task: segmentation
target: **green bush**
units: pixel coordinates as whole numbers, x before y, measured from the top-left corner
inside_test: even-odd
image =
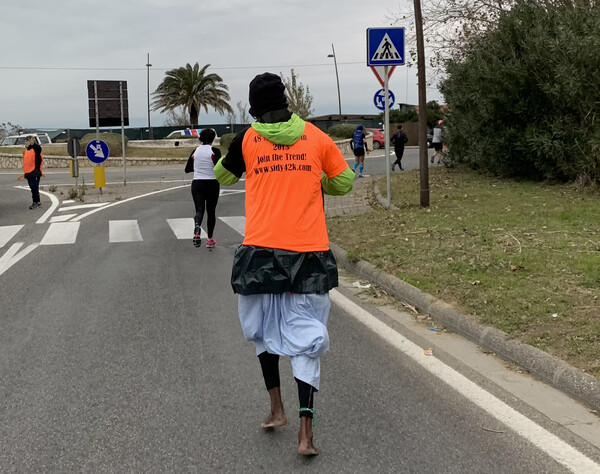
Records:
[[[110,133],[99,133],[99,139],[106,143],[109,149],[109,153],[111,157],[118,157],[122,156],[122,139],[120,134]],[[92,134],[86,134],[81,138],[80,143],[81,147],[80,156],[86,156],[86,147],[91,141],[96,140],[96,134],[94,133]],[[125,136],[125,146],[127,149],[128,140]]]
[[[220,137],[219,148],[222,150],[227,151],[231,143],[237,134],[235,133],[228,133],[226,134],[225,134]]]
[[[356,131],[356,125],[342,124],[338,124],[330,127],[327,131],[328,135],[333,137],[344,138],[352,138],[353,133]]]
[[[600,182],[600,102],[596,93],[600,88],[600,9],[592,7],[552,6],[542,7],[523,2],[501,16],[497,29],[484,36],[460,62],[450,62],[447,66],[448,77],[440,86],[451,112],[445,123],[448,127],[449,160],[465,163],[475,169],[483,169],[502,176],[518,176],[536,179],[574,180],[583,176],[592,181]]]

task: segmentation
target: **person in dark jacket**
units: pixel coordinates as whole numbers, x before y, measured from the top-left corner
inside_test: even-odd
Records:
[[[353,169],[355,172],[358,166],[359,170],[358,178],[363,178],[365,152],[367,149],[366,135],[365,134],[363,125],[358,125],[350,141],[351,148],[355,156],[355,164],[353,165]]]
[[[32,136],[27,136],[25,140],[25,145],[26,149],[23,153],[23,164],[24,176],[27,180],[31,191],[32,199],[32,204],[28,207],[31,210],[41,207],[39,188],[40,180],[42,176],[42,167],[43,161],[42,148],[37,142],[36,138]]]
[[[394,150],[396,158],[395,162],[391,165],[391,171],[394,171],[395,165],[397,164],[400,170],[404,172],[401,162],[403,156],[405,145],[408,141],[408,137],[406,135],[403,131],[402,125],[398,125],[397,131],[391,138],[391,142],[394,146]]]
[[[351,190],[355,176],[335,143],[324,132],[289,111],[283,83],[278,75],[264,72],[251,81],[249,89],[250,114],[257,120],[251,126],[236,135],[224,157],[215,166],[215,177],[222,185],[233,185],[245,172],[246,208],[245,238],[242,245],[235,252],[231,281],[234,292],[238,294],[238,310],[243,332],[247,340],[254,342],[270,401],[270,412],[260,425],[266,429],[284,426],[287,422],[280,389],[279,356],[289,356],[298,389],[300,426],[298,437],[298,454],[315,456],[319,452],[313,441],[314,394],[320,387],[320,358],[329,348],[327,323],[330,306],[329,290],[338,285],[337,266],[329,245],[324,213],[323,194],[343,195]]]

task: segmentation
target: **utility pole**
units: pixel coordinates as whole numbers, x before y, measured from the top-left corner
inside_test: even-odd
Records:
[[[419,107],[418,112],[419,160],[420,166],[420,203],[421,207],[429,207],[430,203],[430,197],[428,171],[427,125],[426,106],[426,81],[425,66],[424,43],[422,16],[421,5],[420,0],[414,0],[415,25],[417,42],[418,85],[418,103]]]
[[[146,63],[147,71],[147,97],[148,111],[147,109],[148,115],[148,137],[151,141],[153,138],[153,134],[150,121],[150,95],[149,76],[150,68],[152,65],[149,60],[149,52],[147,55],[147,65]]]

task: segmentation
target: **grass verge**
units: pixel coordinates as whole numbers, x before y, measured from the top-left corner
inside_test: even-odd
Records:
[[[544,184],[486,177],[471,171],[438,167],[430,169],[430,208],[419,207],[419,171],[392,174],[391,186],[392,202],[400,211],[387,211],[375,205],[372,212],[358,216],[329,218],[328,225],[331,240],[339,244],[353,256],[365,260],[419,288],[452,304],[478,321],[502,330],[519,340],[546,351],[596,376],[600,376],[600,195],[599,189],[579,188],[573,184]],[[378,182],[379,189],[386,190],[385,177]]]

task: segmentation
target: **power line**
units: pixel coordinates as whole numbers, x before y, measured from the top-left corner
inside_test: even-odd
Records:
[[[52,67],[30,66],[0,66],[0,69],[9,70],[56,70],[61,71],[65,70],[82,71],[145,71],[145,67],[135,68],[113,68],[91,67]],[[246,66],[211,67],[212,70],[236,70],[259,69],[291,68],[312,67],[329,67],[330,63],[325,63],[321,64],[311,64],[289,65]],[[364,60],[357,62],[339,62],[338,65],[349,65],[364,64]],[[154,70],[167,71],[178,68],[154,68]]]

